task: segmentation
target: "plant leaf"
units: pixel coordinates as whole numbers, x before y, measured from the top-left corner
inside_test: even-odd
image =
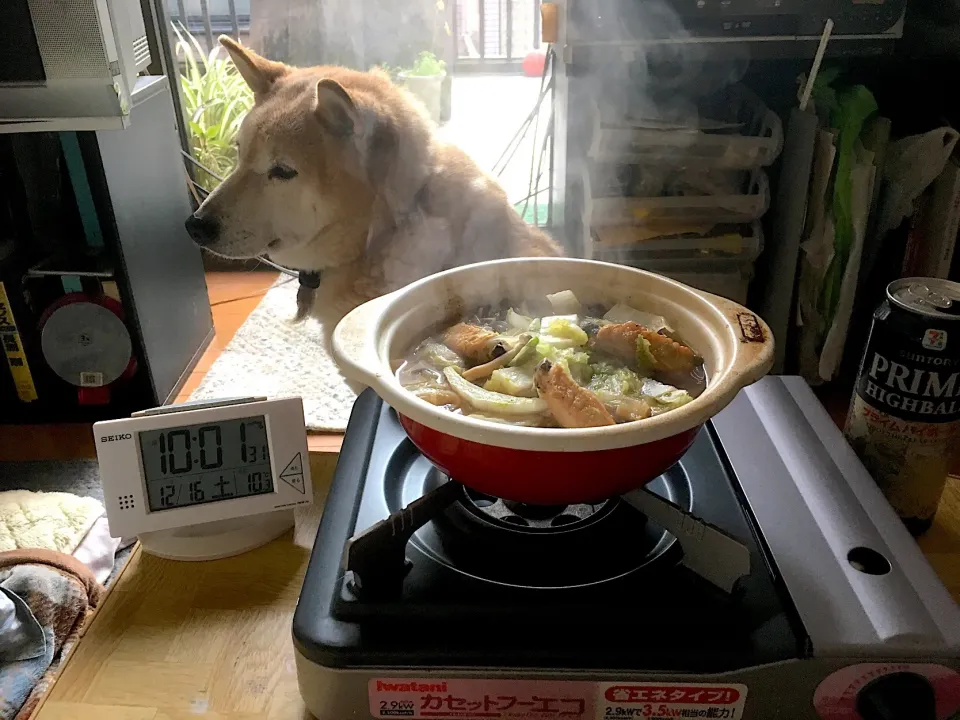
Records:
[[[198,40],[182,26],[174,25],[173,29],[177,37],[177,55],[182,58],[180,78],[186,124],[189,131],[191,151],[196,160],[223,178],[231,173],[237,162],[236,138],[244,117],[253,105],[253,93],[243,80],[230,60],[220,55],[218,45],[205,54]],[[198,183],[208,191],[215,188],[219,181],[200,170],[197,174]]]

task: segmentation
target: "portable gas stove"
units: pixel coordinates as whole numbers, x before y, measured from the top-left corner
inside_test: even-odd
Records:
[[[790,718],[942,720],[960,712],[960,611],[806,384],[801,378],[770,376],[745,390],[705,427],[681,461],[645,489],[601,503],[553,508],[522,506],[478,495],[439,473],[408,441],[393,411],[367,390],[354,408],[293,623],[299,685],[308,709],[320,720],[355,718],[719,718]]]

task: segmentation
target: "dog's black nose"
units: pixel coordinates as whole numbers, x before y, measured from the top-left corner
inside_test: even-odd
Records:
[[[219,222],[214,218],[192,214],[185,222],[185,226],[187,231],[196,244],[202,246],[206,246],[211,244],[217,240],[219,233]]]

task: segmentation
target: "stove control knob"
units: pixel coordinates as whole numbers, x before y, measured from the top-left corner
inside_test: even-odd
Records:
[[[864,720],[937,720],[934,690],[927,679],[917,674],[909,672],[899,672],[885,675],[870,682],[858,695],[856,709]]]

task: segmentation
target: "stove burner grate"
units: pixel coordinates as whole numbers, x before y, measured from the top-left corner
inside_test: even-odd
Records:
[[[694,571],[729,593],[737,581],[702,563],[705,550],[699,536],[716,532],[692,515],[694,501],[691,483],[682,464],[675,465],[640,492],[598,502],[549,507],[529,505],[482,494],[450,478],[417,453],[410,442],[402,442],[390,455],[381,492],[387,515],[350,538],[344,558],[346,597],[364,601],[405,598],[403,589],[412,573],[412,587],[421,587],[421,576],[434,562],[442,571],[471,581],[523,591],[542,590],[586,591],[593,586],[622,580],[636,574],[658,574],[676,566],[681,559],[693,570],[683,548],[686,542],[699,564]],[[648,522],[647,515],[652,512],[656,520]]]
[[[355,572],[347,581],[352,593],[365,600],[384,595],[398,597],[412,567],[433,561],[451,573],[474,581],[524,590],[539,589],[573,590],[617,580],[638,571],[651,572],[676,565],[679,551],[674,537],[658,526],[647,523],[643,514],[618,497],[599,502],[555,507],[532,506],[483,495],[452,480],[404,444],[391,458],[391,468],[383,493],[390,516],[349,540],[347,569]],[[690,508],[693,500],[688,478],[678,464],[649,487],[684,508]]]
[[[460,501],[467,511],[496,525],[501,524],[511,529],[525,528],[532,532],[550,532],[560,528],[571,530],[585,523],[595,522],[610,512],[616,501],[610,500],[596,504],[577,504],[562,506],[545,506],[531,505],[489,496],[464,487],[464,496]]]
[[[453,572],[481,581],[521,589],[566,589],[583,588],[614,580],[637,571],[653,571],[655,567],[676,565],[677,555],[669,551],[675,543],[674,538],[657,526],[647,523],[645,516],[617,497],[595,504],[577,504],[565,506],[534,506],[488,496],[464,488],[456,500],[415,533],[411,540],[421,551]],[[683,502],[690,500],[684,476],[660,479],[661,490]],[[446,477],[437,472],[435,482],[446,482]],[[432,483],[428,480],[423,490],[430,493]]]

